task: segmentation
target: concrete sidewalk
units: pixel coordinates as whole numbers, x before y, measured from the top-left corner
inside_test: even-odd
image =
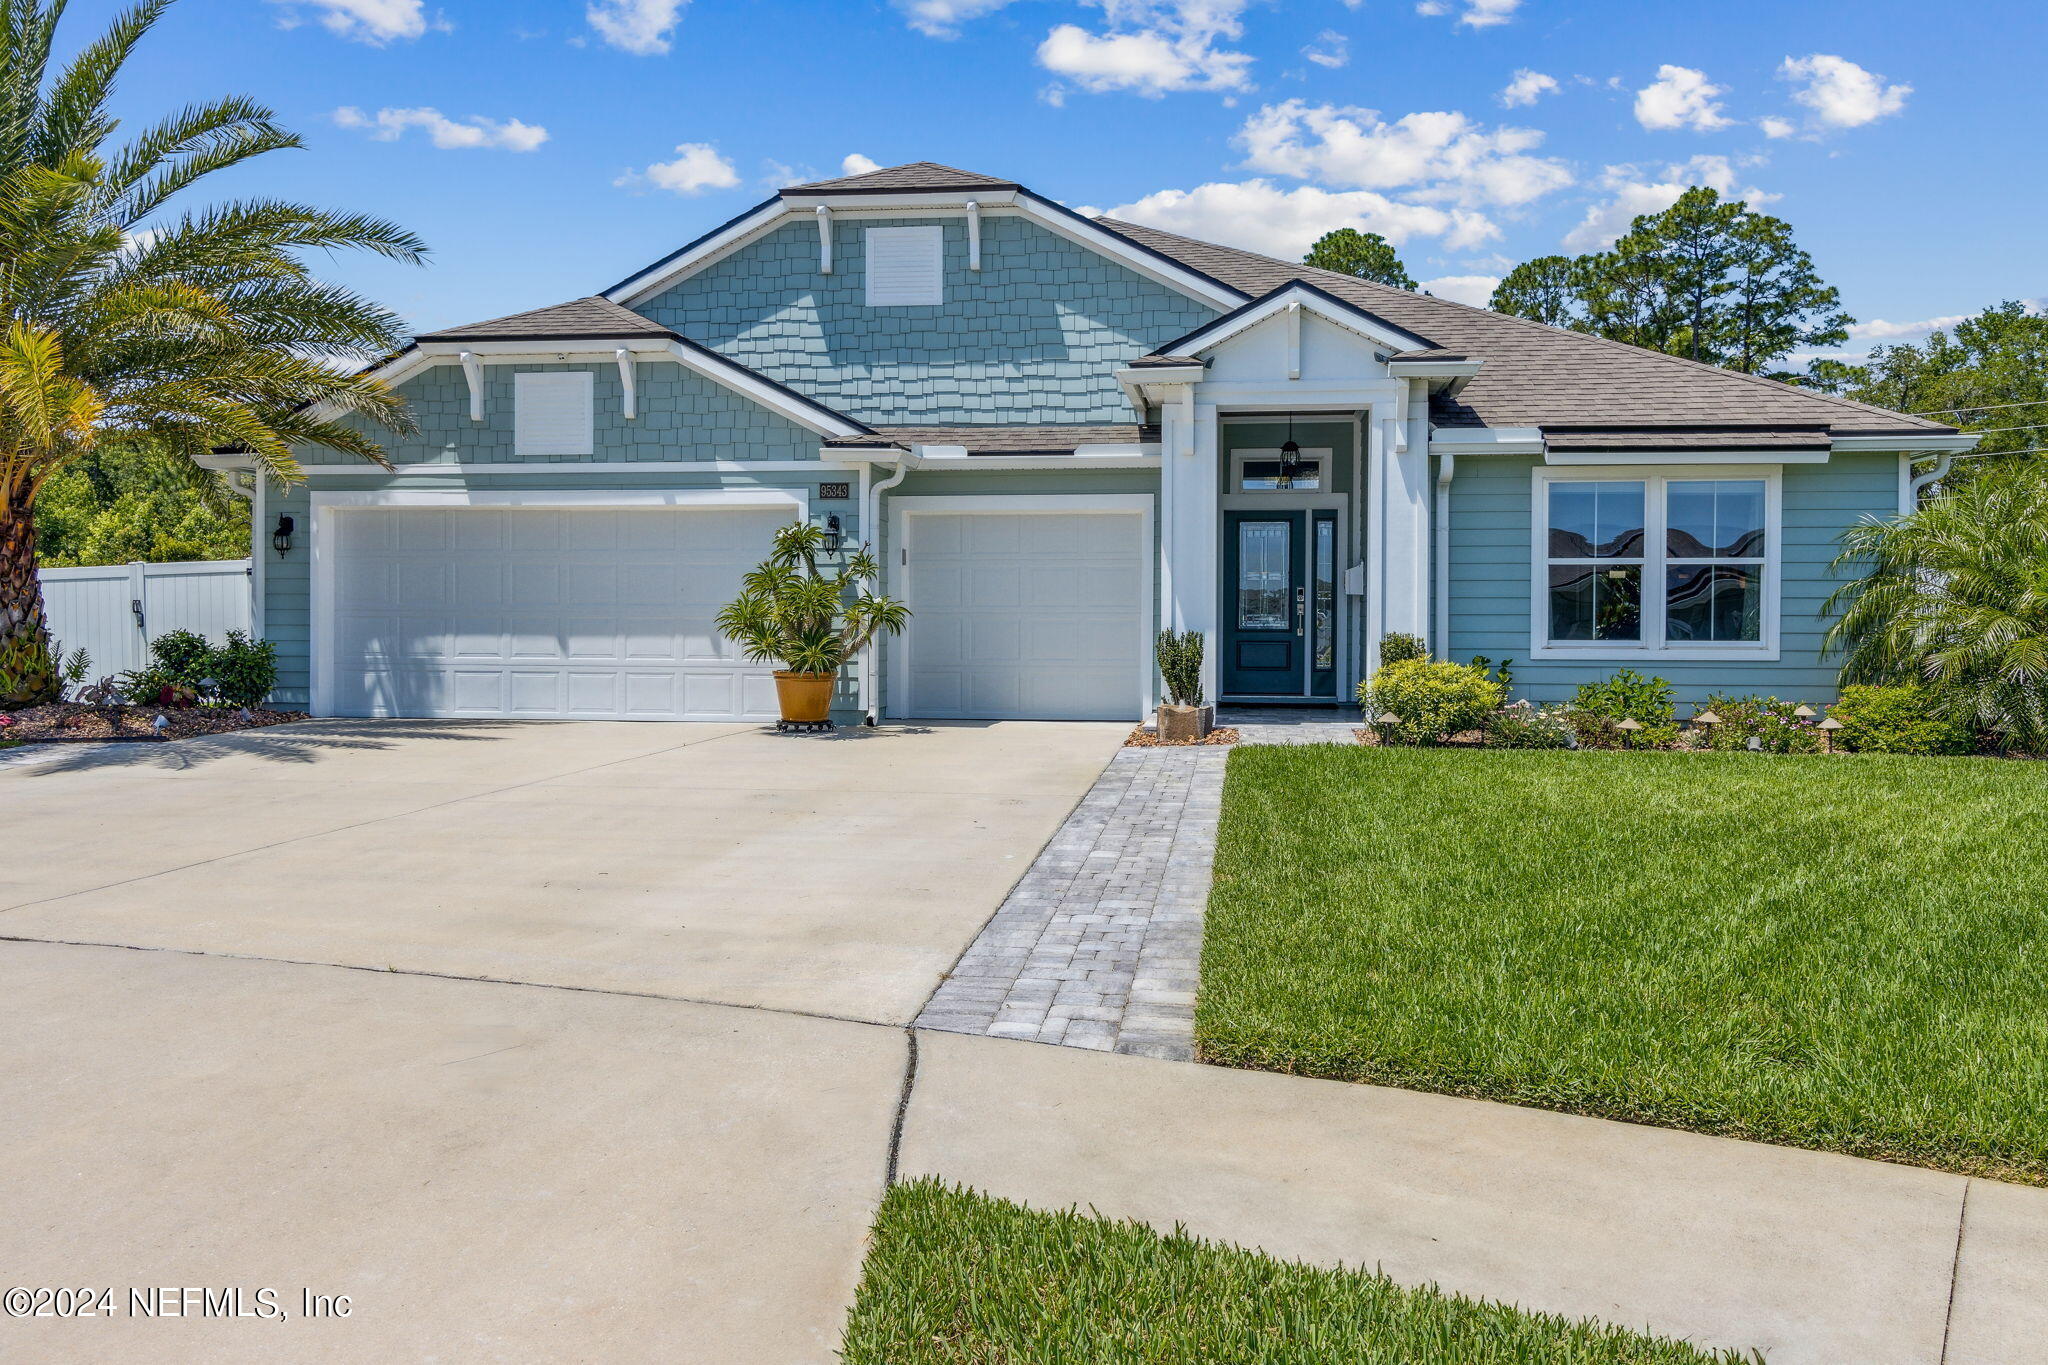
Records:
[[[944,1033],[925,1033],[899,1155],[903,1177],[931,1174],[1048,1209],[1074,1204],[1304,1260],[1379,1268],[1395,1279],[1577,1317],[1594,1317],[1711,1346],[1762,1350],[1772,1365],[2012,1365],[2048,1360],[2048,1192],[1899,1166],[1440,1096]]]

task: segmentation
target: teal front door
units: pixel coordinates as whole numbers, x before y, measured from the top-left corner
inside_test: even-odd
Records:
[[[1303,510],[1231,511],[1225,514],[1225,585],[1222,682],[1225,696],[1282,700],[1335,698],[1337,527],[1335,511]]]

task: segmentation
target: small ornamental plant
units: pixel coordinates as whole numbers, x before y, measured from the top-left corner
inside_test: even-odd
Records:
[[[1410,658],[1383,666],[1357,690],[1361,704],[1376,721],[1376,728],[1386,741],[1435,745],[1454,735],[1482,728],[1490,715],[1501,707],[1504,691],[1480,670],[1467,665],[1433,661],[1426,658]]]
[[[788,673],[833,676],[880,632],[899,633],[911,615],[902,602],[872,593],[867,585],[879,578],[879,564],[865,545],[851,555],[836,573],[820,569],[819,558],[826,553],[825,531],[811,522],[794,522],[775,531],[769,558],[744,577],[741,595],[725,607],[716,618],[720,631],[738,644],[750,662],[779,662]]]

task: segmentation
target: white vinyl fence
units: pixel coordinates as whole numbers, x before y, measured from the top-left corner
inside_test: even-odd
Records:
[[[149,642],[170,630],[186,628],[221,644],[228,630],[251,631],[250,561],[246,560],[45,569],[40,575],[52,639],[68,653],[81,647],[90,653],[92,678],[140,668],[147,662]]]

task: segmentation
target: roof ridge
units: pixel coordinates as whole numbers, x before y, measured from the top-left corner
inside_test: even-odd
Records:
[[[1634,356],[1645,356],[1718,375],[1746,380],[1776,392],[1789,392],[1804,398],[1861,413],[1878,415],[1945,432],[1954,428],[1873,405],[1788,384],[1767,377],[1729,369],[1587,333],[1583,333],[1433,295],[1424,295],[1365,279],[1186,236],[1101,215],[1096,220],[1116,228],[1127,227],[1278,266],[1294,272],[1302,272],[1376,290],[1425,298],[1439,305],[1612,348],[1621,348]]]

